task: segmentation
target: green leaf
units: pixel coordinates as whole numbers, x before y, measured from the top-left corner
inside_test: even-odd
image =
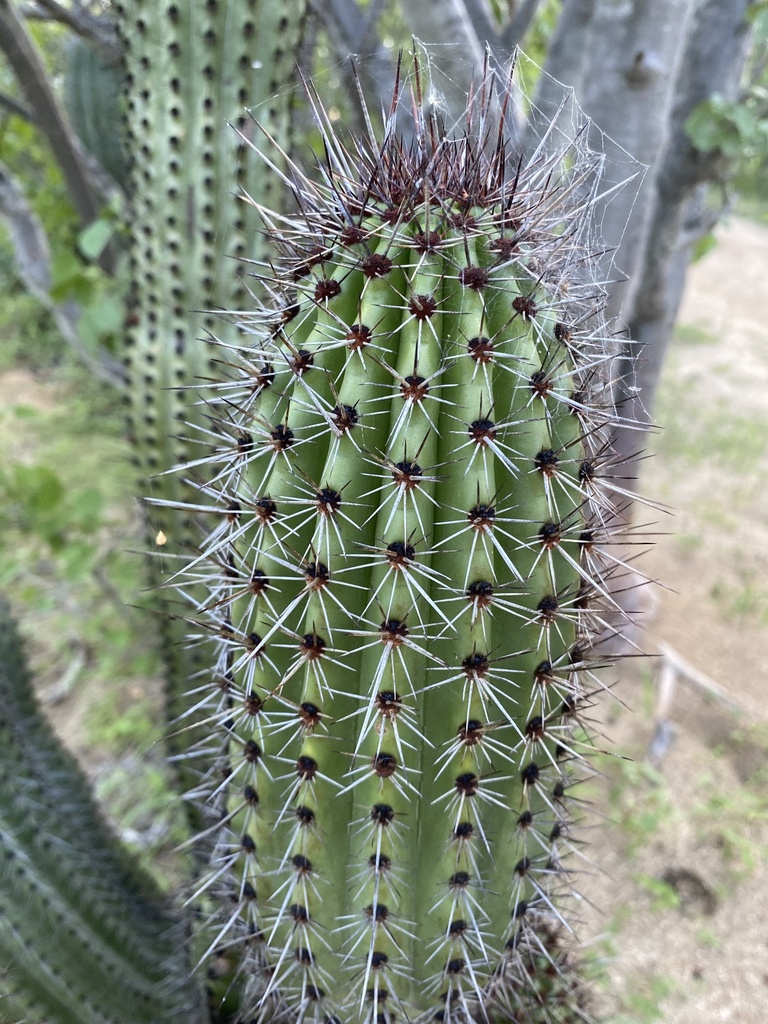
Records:
[[[109,243],[114,230],[114,224],[108,220],[99,218],[87,226],[78,236],[77,245],[81,254],[90,261],[96,261]]]

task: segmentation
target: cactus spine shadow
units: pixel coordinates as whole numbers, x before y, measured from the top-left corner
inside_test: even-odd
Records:
[[[265,304],[243,320],[240,342],[221,341],[221,360],[237,370],[206,390],[211,425],[197,434],[210,534],[187,573],[194,586],[207,574],[208,598],[199,606],[195,635],[215,666],[205,711],[209,724],[197,746],[208,784],[198,791],[222,818],[212,870],[201,888],[224,908],[211,916],[209,953],[224,959],[245,993],[244,1018],[396,1023],[402,1020],[558,1022],[587,1019],[566,949],[575,885],[567,863],[591,741],[584,717],[602,685],[594,675],[626,566],[611,549],[617,507],[625,499],[610,450],[612,342],[603,313],[600,260],[590,241],[600,198],[600,156],[586,148],[585,133],[552,126],[527,157],[510,137],[508,72],[485,68],[461,129],[451,133],[424,100],[428,88],[416,59],[408,88],[400,79],[384,131],[343,142],[314,92],[309,92],[325,155],[315,177],[291,167],[296,214],[279,219],[255,201],[282,251]],[[397,119],[411,111],[407,142]]]

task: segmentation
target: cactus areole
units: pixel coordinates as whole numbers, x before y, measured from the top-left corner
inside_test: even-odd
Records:
[[[276,243],[276,260],[254,289],[268,296],[255,312],[239,313],[243,341],[219,346],[223,376],[204,391],[210,425],[198,433],[199,454],[183,470],[201,481],[199,502],[211,529],[198,554],[171,584],[207,582],[208,600],[189,615],[196,643],[211,645],[213,673],[193,683],[210,728],[190,752],[202,769],[197,796],[216,812],[216,848],[200,897],[214,905],[206,947],[229,991],[240,991],[238,1019],[384,1024],[412,1021],[573,1021],[587,1019],[566,950],[575,890],[568,862],[589,741],[584,714],[601,686],[594,675],[624,564],[609,549],[623,495],[611,455],[611,347],[592,220],[600,198],[600,160],[579,135],[546,134],[521,154],[508,136],[511,73],[486,68],[458,129],[449,130],[426,101],[419,64],[400,80],[383,131],[343,142],[311,87],[309,93],[325,154],[314,174],[290,166],[284,178],[296,201],[293,215],[261,214]]]

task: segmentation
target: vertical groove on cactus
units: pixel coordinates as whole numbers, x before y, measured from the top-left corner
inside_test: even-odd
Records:
[[[591,243],[601,196],[601,156],[587,148],[585,130],[565,135],[555,124],[526,154],[510,137],[511,73],[485,68],[460,129],[450,132],[430,105],[417,60],[410,95],[400,80],[382,133],[343,142],[313,90],[308,90],[325,151],[315,178],[292,166],[287,177],[298,212],[278,219],[254,199],[282,253],[267,284],[270,301],[241,320],[241,343],[221,342],[221,360],[236,371],[206,392],[210,424],[198,430],[194,466],[209,468],[202,494],[212,531],[182,578],[209,588],[194,631],[212,651],[213,681],[203,701],[208,725],[197,751],[206,766],[205,800],[221,815],[212,870],[202,886],[224,909],[211,912],[209,951],[245,991],[241,1020],[324,1020],[392,1024],[405,1020],[567,1022],[587,1019],[566,950],[576,884],[568,865],[591,742],[585,714],[603,685],[595,676],[625,565],[610,546],[621,487],[610,453],[612,344],[605,318],[600,254]],[[407,142],[398,132],[397,121],[409,109],[413,122]]]
[[[212,310],[244,307],[249,296],[244,274],[227,273],[227,261],[261,257],[263,232],[253,210],[233,199],[234,182],[260,195],[270,194],[271,182],[251,148],[225,125],[228,119],[247,132],[246,107],[253,107],[283,142],[288,136],[289,104],[284,85],[293,73],[292,56],[299,39],[306,10],[305,0],[220,0],[190,4],[167,0],[126,0],[116,5],[125,49],[126,77],[126,125],[132,159],[130,172],[131,294],[127,331],[128,415],[136,462],[144,480],[142,492],[158,499],[151,513],[153,533],[163,533],[166,546],[156,549],[168,566],[198,547],[199,532],[194,523],[194,470],[184,477],[163,475],[192,451],[184,422],[206,423],[206,411],[191,402],[189,388],[212,375],[211,352],[199,340],[221,324]],[[185,643],[186,626],[181,619],[195,609],[195,595],[175,596],[173,608],[181,618],[167,620],[162,652],[168,663],[170,711],[174,719],[191,713],[181,694],[191,677],[202,670],[195,646]],[[171,739],[174,750],[183,752],[188,736],[176,722]],[[168,500],[181,504],[170,510]]]
[[[80,1024],[198,1021],[200,1006],[188,976],[185,927],[171,915],[153,884],[133,863],[106,826],[94,804],[85,778],[71,755],[60,744],[38,710],[20,644],[6,605],[0,603],[0,922],[0,958],[11,970],[9,985],[0,977],[0,1014],[4,1020],[21,1019],[27,1008],[45,1014],[45,1019]]]

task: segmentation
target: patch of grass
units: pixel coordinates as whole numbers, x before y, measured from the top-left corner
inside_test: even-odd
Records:
[[[674,331],[674,337],[675,341],[688,345],[712,344],[720,341],[719,336],[712,332],[696,324],[677,324]]]

